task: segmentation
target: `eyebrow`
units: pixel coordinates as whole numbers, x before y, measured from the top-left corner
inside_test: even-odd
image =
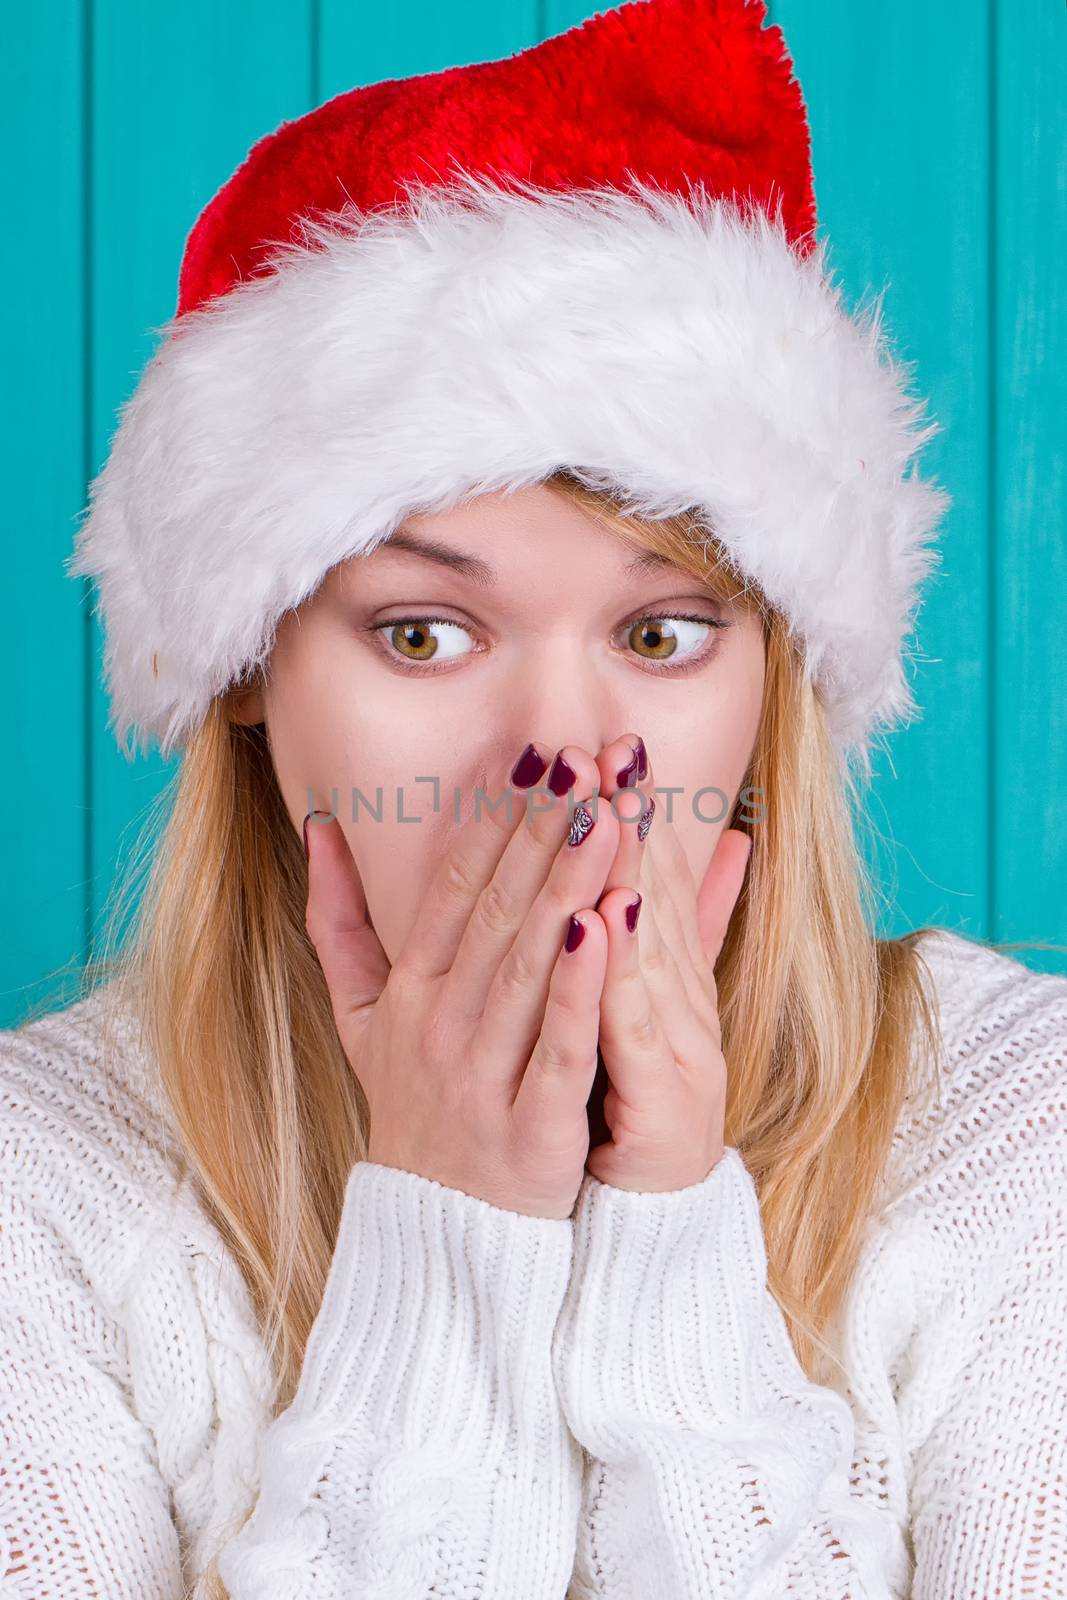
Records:
[[[383,551],[405,552],[449,568],[482,588],[492,587],[497,582],[497,574],[492,565],[483,559],[434,540],[424,539],[406,531],[397,531],[376,548]],[[665,568],[674,568],[675,564],[666,556],[656,551],[644,551],[624,567],[624,577],[630,579]]]

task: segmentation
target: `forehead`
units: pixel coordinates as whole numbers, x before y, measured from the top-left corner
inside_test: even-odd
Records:
[[[499,580],[500,568],[488,558],[443,539],[417,534],[402,526],[376,549],[373,555],[387,558],[391,555],[411,556],[454,572],[481,588],[492,588]],[[656,551],[640,551],[626,557],[626,547],[620,542],[620,562],[625,578],[635,578],[654,572],[674,569],[676,565],[668,556]]]

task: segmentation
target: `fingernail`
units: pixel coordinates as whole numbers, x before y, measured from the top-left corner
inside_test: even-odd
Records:
[[[516,762],[511,774],[511,782],[516,786],[525,788],[533,786],[545,771],[548,764],[531,742],[524,749]]]
[[[642,898],[639,893],[635,900],[625,908],[625,917],[627,928],[631,933],[635,931],[642,903]]]
[[[580,845],[590,834],[594,826],[594,818],[585,802],[580,802],[574,809],[571,826],[568,838],[568,845],[572,847]]]
[[[576,773],[564,759],[561,753],[557,753],[547,777],[547,786],[555,796],[564,796],[574,784],[576,780]]]
[[[303,842],[306,862],[309,861],[308,828],[308,822],[312,816],[328,816],[329,813],[312,810],[307,813],[304,819],[303,826]]]
[[[572,953],[581,943],[586,931],[584,924],[579,921],[577,917],[572,914],[569,921],[565,944],[565,950]]]
[[[619,788],[636,786],[637,782],[647,776],[648,770],[648,761],[643,739],[639,736],[636,744],[633,748],[631,759],[617,774],[617,784]]]
[[[639,764],[638,779],[642,780],[648,776],[649,767],[646,748],[643,739],[639,735],[637,749]]]
[[[637,824],[637,837],[642,843],[646,838],[650,828],[656,805],[654,798],[650,797],[647,808],[641,815]]]

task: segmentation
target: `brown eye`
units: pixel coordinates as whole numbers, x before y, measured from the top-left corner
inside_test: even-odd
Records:
[[[414,666],[433,660],[437,662],[472,653],[472,638],[469,630],[449,619],[425,616],[413,616],[373,625],[368,631],[382,637],[382,645],[393,658],[409,662]]]
[[[414,660],[430,660],[437,651],[438,642],[433,636],[429,627],[422,623],[413,622],[395,624],[390,631],[390,641],[400,653]]]
[[[678,641],[670,622],[663,619],[651,619],[640,621],[632,626],[629,633],[628,641],[638,654],[647,654],[645,658],[656,660],[666,659],[673,655],[678,645]]]
[[[628,642],[638,655],[647,660],[663,661],[678,655],[684,659],[692,658],[712,630],[722,625],[709,618],[685,617],[643,617],[633,624],[629,631]]]
[[[674,613],[669,615],[646,614],[622,626],[627,629],[627,649],[644,662],[657,664],[654,670],[675,676],[699,669],[716,654],[717,634],[733,625],[729,621],[711,616]]]

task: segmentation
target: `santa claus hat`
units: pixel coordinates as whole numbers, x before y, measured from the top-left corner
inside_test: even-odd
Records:
[[[333,565],[378,546],[412,512],[445,509],[474,494],[535,484],[565,465],[590,485],[621,493],[630,512],[657,518],[690,507],[788,620],[842,756],[856,754],[868,775],[871,739],[917,713],[902,661],[948,494],[916,474],[913,457],[934,432],[882,332],[880,297],[852,316],[830,280],[816,222],[806,109],[780,29],[766,26],[763,0],[634,0],[511,57],[353,89],[263,137],[201,213],[186,242],[177,308],[120,419],[66,570],[98,581],[112,727],[127,756],[130,731],[145,752],[154,735],[165,757],[188,741],[214,697],[268,657],[280,616],[312,594]]]

